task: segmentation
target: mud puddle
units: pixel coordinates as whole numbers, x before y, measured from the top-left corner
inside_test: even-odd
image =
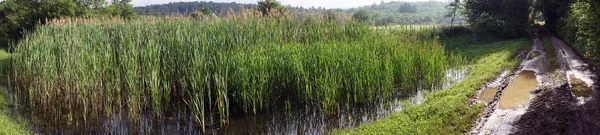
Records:
[[[488,102],[492,101],[498,90],[498,87],[490,87],[492,88],[487,88],[482,91],[479,97],[479,99],[487,103]]]
[[[574,96],[578,97],[582,97],[587,98],[592,96],[592,91],[591,87],[588,86],[583,80],[576,78],[572,75],[569,75],[569,82],[571,86],[572,90],[571,91]]]
[[[500,109],[509,109],[524,105],[528,103],[531,94],[530,93],[538,86],[538,82],[536,79],[535,72],[531,71],[523,71],[518,75],[516,79],[512,82],[505,88],[502,96],[501,96],[499,101],[500,103],[499,105]]]

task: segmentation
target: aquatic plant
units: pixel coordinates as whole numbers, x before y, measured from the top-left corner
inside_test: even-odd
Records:
[[[378,98],[389,98],[395,93],[408,90],[415,90],[418,84],[431,84],[441,81],[449,65],[450,60],[443,47],[436,40],[436,31],[430,28],[373,28],[366,24],[352,21],[332,21],[316,17],[299,19],[292,17],[263,17],[248,12],[232,18],[212,18],[208,20],[180,17],[168,17],[164,18],[142,17],[136,20],[106,19],[76,19],[56,20],[49,25],[39,27],[16,45],[10,82],[13,89],[28,98],[21,103],[32,109],[31,115],[46,120],[51,124],[66,124],[78,128],[114,115],[124,114],[134,121],[145,111],[152,111],[155,117],[165,117],[176,111],[190,111],[196,122],[203,127],[218,124],[226,124],[229,116],[237,112],[254,114],[284,101],[292,101],[296,104],[319,107],[324,111],[334,113],[341,104],[359,104],[373,102]]]

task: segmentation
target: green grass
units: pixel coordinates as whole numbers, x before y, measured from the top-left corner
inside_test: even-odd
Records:
[[[328,113],[337,112],[341,105],[372,103],[377,97],[390,98],[396,86],[401,86],[401,90],[413,90],[421,79],[427,84],[435,84],[443,78],[453,56],[448,55],[441,44],[436,40],[435,31],[427,28],[413,29],[396,29],[386,28],[374,30],[368,25],[351,21],[346,22],[324,21],[312,18],[298,21],[294,18],[255,18],[240,14],[240,18],[208,20],[196,20],[188,18],[143,18],[131,21],[117,20],[95,20],[75,22],[66,22],[39,27],[16,46],[11,83],[15,91],[29,96],[29,101],[23,104],[31,108],[34,116],[51,124],[62,123],[72,126],[85,126],[73,123],[92,123],[125,107],[131,119],[136,119],[138,114],[146,110],[152,110],[157,118],[180,107],[191,110],[200,125],[226,124],[229,116],[235,112],[255,114],[283,101],[317,107]]]
[[[548,69],[549,71],[553,71],[559,68],[559,66],[557,62],[557,53],[551,40],[549,35],[546,33],[542,34],[543,38],[542,38],[544,46],[544,47],[546,50],[547,57],[549,62],[549,66]]]
[[[8,104],[5,98],[7,96],[4,91],[1,91],[0,94],[0,135],[13,135],[30,134],[27,130],[26,126],[22,124],[17,124],[12,117],[7,114],[7,108]],[[10,66],[10,53],[8,53],[4,50],[0,50],[0,76],[2,81],[5,82],[7,77],[6,75],[7,71]]]
[[[468,62],[469,75],[462,81],[443,91],[437,91],[430,93],[422,104],[413,105],[378,121],[367,124],[363,124],[356,128],[339,129],[332,131],[332,134],[465,134],[471,127],[474,121],[480,117],[484,105],[480,104],[472,106],[468,105],[469,99],[474,96],[478,88],[495,77],[501,71],[505,69],[513,69],[521,60],[512,59],[516,53],[530,45],[530,41],[525,39],[473,44],[469,42],[468,36],[461,36],[444,40],[447,49],[456,53],[464,55]]]

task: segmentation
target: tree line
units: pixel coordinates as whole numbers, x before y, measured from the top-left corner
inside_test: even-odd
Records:
[[[432,1],[428,2],[401,2],[397,1],[385,2],[380,3],[357,8],[345,9],[326,9],[322,7],[282,6],[289,11],[298,14],[308,15],[313,14],[353,14],[362,9],[366,10],[364,17],[375,25],[389,25],[412,24],[438,24],[440,23],[447,24],[451,21],[444,16],[446,11],[445,6],[449,3]],[[224,17],[228,11],[238,12],[242,9],[251,9],[258,8],[259,4],[245,4],[232,2],[228,3],[208,2],[201,1],[199,2],[175,2],[164,4],[151,5],[135,8],[136,12],[141,15],[154,15],[158,16],[173,15],[186,15],[197,16],[200,10],[204,10],[209,9],[219,16]],[[461,18],[457,18],[456,22],[461,22]]]

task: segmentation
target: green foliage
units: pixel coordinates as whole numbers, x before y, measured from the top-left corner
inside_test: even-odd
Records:
[[[285,99],[301,104],[318,107],[329,113],[337,112],[339,106],[374,102],[377,97],[388,98],[395,92],[415,89],[420,79],[427,84],[435,84],[444,76],[449,64],[447,54],[438,42],[432,41],[435,31],[424,28],[417,30],[380,29],[375,31],[368,25],[351,21],[347,22],[325,21],[314,18],[299,21],[294,18],[257,18],[251,17],[247,19],[242,18],[216,19],[212,21],[199,21],[187,18],[143,18],[139,20],[125,21],[119,20],[83,21],[43,26],[22,41],[15,50],[13,75],[11,79],[12,88],[18,92],[28,94],[28,102],[20,103],[39,110],[32,116],[51,121],[48,124],[55,124],[57,118],[72,116],[75,123],[92,123],[98,118],[112,115],[124,105],[130,118],[135,119],[145,108],[152,108],[155,117],[161,117],[163,113],[179,106],[191,110],[199,125],[213,125],[226,122],[231,112],[258,113]],[[65,127],[87,126],[73,124]],[[65,99],[65,93],[73,98]]]
[[[498,73],[505,69],[511,69],[518,65],[519,61],[512,58],[516,53],[530,44],[528,40],[524,39],[513,40],[490,43],[480,43],[474,44],[470,42],[468,36],[462,36],[457,38],[451,38],[445,41],[446,48],[460,54],[464,55],[469,62],[469,75],[465,79],[445,90],[432,92],[428,95],[423,103],[407,107],[400,111],[378,121],[363,125],[356,128],[351,128],[339,130],[334,130],[331,134],[464,134],[468,132],[475,120],[480,117],[483,108],[483,104],[469,105],[472,96],[474,96],[478,88],[494,78]]]
[[[211,9],[207,8],[202,8],[200,11],[205,15],[212,15],[213,13],[213,11]]]
[[[596,68],[600,68],[600,37],[600,26],[597,24],[600,24],[600,2],[592,0],[578,0],[570,5],[572,9],[566,16],[561,17],[562,26],[559,32],[568,41],[572,42],[572,46],[576,48],[578,51],[591,60],[591,62]]]
[[[368,22],[366,23],[370,22],[371,16],[371,15],[368,10],[364,9],[361,9],[357,11],[353,14],[353,19],[354,19],[360,22]]]
[[[398,12],[403,13],[417,13],[417,7],[415,5],[408,3],[404,3],[400,5]],[[383,2],[382,4],[384,4]]]
[[[27,131],[27,127],[23,124],[19,124],[15,121],[16,119],[8,114],[7,110],[9,106],[9,101],[7,101],[6,97],[7,97],[6,93],[3,91],[1,92],[0,93],[0,126],[0,135],[22,135],[31,134],[31,133]],[[10,65],[10,54],[8,53],[4,50],[0,50],[0,81],[5,82],[9,71]]]
[[[516,38],[526,36],[528,31],[529,25],[530,0],[465,0],[465,14],[468,21],[477,33],[490,33],[497,36],[508,38]]]
[[[371,19],[375,25],[379,26],[390,25],[397,25],[420,24],[451,24],[450,20],[446,20],[444,15],[448,12],[444,7],[449,4],[446,2],[431,1],[423,2],[409,2],[392,1],[388,2],[384,2],[378,5],[367,6],[345,10],[335,10],[337,11],[351,14],[361,9],[365,9],[372,13]],[[462,22],[462,18],[458,18],[454,21],[458,22]]]
[[[600,2],[593,0],[542,0],[536,2],[536,10],[543,12],[545,19],[545,27],[549,30],[557,34],[583,55],[591,60],[591,62],[596,68],[600,68],[600,37],[600,25]]]
[[[463,9],[462,5],[460,1],[461,0],[454,0],[453,2],[449,3],[446,7],[447,11],[448,9],[448,15],[447,13],[445,17],[453,18],[451,20],[451,26],[452,26],[454,21],[457,16],[460,16],[460,13]]]
[[[276,0],[261,0],[263,1],[258,1],[258,10],[263,13],[264,16],[268,16],[278,12],[285,12],[288,10],[283,6]]]
[[[93,17],[113,15],[129,18],[136,16],[132,6],[128,4],[131,0],[114,1],[114,3],[107,7],[105,7],[105,1],[91,0],[11,0],[5,0],[0,3],[0,39],[5,40],[17,40],[22,37],[24,32],[28,30],[33,30],[36,25],[45,24],[50,20],[58,18],[81,17]]]
[[[214,13],[208,8],[203,8],[199,11],[197,11],[191,14],[189,15],[194,18],[205,17],[215,17]]]
[[[372,14],[371,19],[376,26],[393,25],[424,24],[451,24],[450,20],[445,18],[446,9],[444,7],[449,3],[445,2],[432,1],[422,2],[404,2],[396,1],[384,2],[382,1],[381,3],[357,8],[345,9],[326,9],[322,7],[297,7],[285,6],[286,10],[291,12],[299,18],[305,17],[305,15],[323,14],[327,14],[331,12],[336,14],[351,15],[359,9],[366,9]],[[165,16],[170,15],[182,15],[194,14],[194,12],[203,8],[208,8],[214,11],[219,17],[228,17],[228,11],[238,12],[244,9],[253,9],[259,6],[256,4],[249,4],[230,2],[232,3],[206,2],[199,1],[201,2],[175,2],[166,4],[143,6],[145,7],[135,7],[138,14],[143,15]],[[464,23],[461,16],[454,20],[454,22]]]
[[[195,1],[191,2],[172,2],[164,4],[160,4],[143,6],[134,8],[139,15],[152,15],[156,16],[179,15],[184,15],[191,14],[199,10],[206,8],[211,10],[217,15],[222,16],[226,16],[228,12],[232,11],[234,12],[238,12],[242,10],[247,9],[255,8],[258,6],[255,4],[240,3],[232,2],[228,3],[224,3],[208,1]]]

